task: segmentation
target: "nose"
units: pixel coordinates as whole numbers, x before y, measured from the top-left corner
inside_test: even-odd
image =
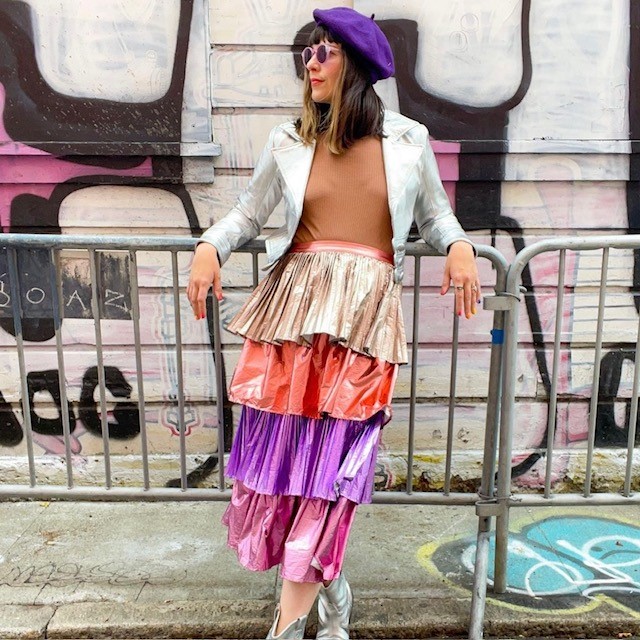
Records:
[[[305,65],[308,70],[317,69],[319,66],[319,62],[317,61],[317,57],[315,51],[309,60]]]

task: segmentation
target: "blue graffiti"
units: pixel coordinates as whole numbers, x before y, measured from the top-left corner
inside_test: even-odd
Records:
[[[510,535],[508,549],[507,591],[511,594],[534,598],[563,595],[589,597],[598,594],[606,594],[633,606],[636,611],[640,608],[637,597],[640,592],[640,527],[606,518],[562,515],[548,518],[528,525],[519,532]],[[431,559],[441,572],[451,575],[452,561],[455,556],[467,573],[467,577],[460,576],[460,581],[466,584],[473,567],[476,551],[475,539],[467,538],[444,545],[435,552]],[[493,583],[493,562],[495,554],[495,541],[491,538],[488,583]]]

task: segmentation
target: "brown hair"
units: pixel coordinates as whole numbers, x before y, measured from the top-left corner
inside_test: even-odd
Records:
[[[383,134],[384,105],[371,84],[366,67],[359,62],[353,53],[324,27],[316,26],[310,34],[308,44],[315,45],[325,41],[342,44],[343,56],[343,66],[330,104],[314,102],[311,97],[311,88],[308,69],[304,68],[304,88],[302,114],[295,124],[296,130],[306,144],[310,144],[319,133],[325,133],[329,150],[335,154],[341,154],[357,140],[366,136],[373,135],[381,138]]]

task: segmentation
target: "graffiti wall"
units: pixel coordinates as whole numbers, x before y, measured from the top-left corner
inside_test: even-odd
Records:
[[[477,0],[446,3],[411,1],[391,4],[375,0],[356,0],[345,4],[375,17],[393,46],[397,75],[377,85],[387,105],[428,126],[447,192],[464,227],[477,241],[496,246],[508,258],[540,238],[593,233],[627,233],[635,231],[634,130],[638,8],[635,3],[599,0],[585,8],[574,0],[551,1],[503,0],[490,4]],[[271,126],[296,114],[301,89],[289,44],[302,45],[311,26],[307,3],[282,2],[268,12],[260,2],[244,2],[232,13],[222,5],[212,10],[214,124],[223,146],[235,150],[215,160],[230,184],[248,172]],[[518,425],[515,441],[514,477],[519,484],[533,488],[543,481],[549,416],[546,406],[550,389],[559,264],[557,255],[536,258],[522,275],[526,292],[519,330],[521,350],[517,383]],[[572,476],[583,463],[588,433],[601,255],[569,255],[566,262],[559,383],[554,481]],[[605,322],[604,351],[598,394],[596,445],[611,464],[595,482],[610,489],[622,475],[614,451],[627,442],[633,359],[638,320],[636,295],[637,268],[633,254],[613,251],[610,258],[608,284],[611,289]],[[420,403],[417,408],[416,469],[422,487],[441,487],[447,429],[451,330],[450,302],[437,296],[440,263],[423,276],[418,350]],[[478,477],[484,425],[491,315],[486,312],[461,327],[453,472],[463,488]],[[379,485],[401,481],[407,468],[402,453],[408,430],[409,369],[401,373],[393,423],[386,429]],[[411,333],[411,294],[407,288],[405,311]],[[481,266],[485,283],[492,284],[494,276],[488,265]]]
[[[83,1],[7,0],[0,5],[0,222],[4,232],[193,235],[224,215],[242,189],[272,125],[296,117],[302,98],[296,54],[309,32],[312,8],[342,4],[374,16],[390,40],[396,61],[397,75],[376,85],[386,104],[428,126],[447,193],[465,229],[479,242],[496,246],[508,258],[539,238],[595,233],[635,233],[640,219],[639,174],[636,157],[640,110],[637,100],[640,7],[631,0],[593,0],[587,7],[575,0],[455,0],[451,2],[305,1],[108,0],[99,6]],[[518,423],[514,477],[526,488],[543,482],[559,265],[555,255],[535,259],[522,275],[526,293],[519,326]],[[557,419],[555,480],[569,477],[586,449],[601,255],[567,256]],[[442,260],[433,260],[421,278],[415,478],[424,489],[441,487],[446,438],[452,327],[452,300],[438,296]],[[607,312],[598,398],[596,446],[613,461],[603,480],[608,487],[621,475],[614,462],[616,448],[626,445],[638,315],[639,256],[612,251],[608,281],[613,301]],[[175,340],[169,262],[150,254],[140,261],[145,408],[152,448],[160,457],[177,446]],[[87,264],[70,254],[63,259],[65,317],[62,330],[77,464],[93,470],[102,450],[96,395],[95,333],[86,288]],[[128,259],[115,254],[102,257],[103,328],[114,452],[135,455],[140,450]],[[50,266],[47,255],[35,252],[22,264],[26,300],[23,319],[29,394],[42,406],[31,417],[40,454],[62,453],[55,336],[43,278]],[[480,475],[492,320],[488,311],[461,325],[455,420],[453,474],[462,487],[471,487]],[[194,322],[183,297],[188,450],[194,468],[216,449],[214,364],[207,325]],[[0,264],[0,453],[10,459],[25,452],[15,337],[7,303],[6,265]],[[406,366],[399,376],[393,422],[386,428],[377,480],[380,487],[397,485],[405,476],[410,373]],[[251,279],[249,261],[234,255],[223,271],[223,320],[228,320],[242,302]],[[230,373],[237,358],[239,342],[226,334],[224,367]],[[408,336],[412,332],[412,269],[409,264],[405,302]],[[488,295],[496,274],[483,262],[480,272]],[[180,257],[180,278],[186,283],[190,257]],[[280,226],[283,212],[277,208],[267,226]]]
[[[203,0],[158,0],[90,2],[11,0],[0,4],[0,222],[3,232],[106,235],[199,235],[210,219],[202,195],[212,181],[211,157],[220,152],[212,136],[208,79],[209,36],[207,32],[208,6]],[[59,363],[52,315],[51,258],[48,252],[35,250],[19,258],[24,354],[36,454],[41,462],[41,480],[56,473],[56,455],[63,453]],[[61,256],[63,321],[61,332],[74,466],[89,473],[103,451],[96,387],[98,383],[88,258],[68,253]],[[99,254],[101,320],[112,454],[139,454],[140,424],[131,299],[131,267],[125,254]],[[172,277],[169,257],[143,253],[138,262],[141,308],[141,336],[147,418],[151,450],[161,453],[171,450],[177,431],[175,403],[177,381],[174,348],[173,301],[166,291]],[[0,450],[8,461],[4,480],[11,481],[23,471],[15,459],[26,451],[19,370],[6,255],[0,261]],[[210,403],[213,362],[206,327],[186,323],[184,340],[199,347],[186,353],[185,372],[193,382],[186,423],[190,453],[214,448],[215,412]],[[181,278],[188,272],[189,256],[180,256]]]

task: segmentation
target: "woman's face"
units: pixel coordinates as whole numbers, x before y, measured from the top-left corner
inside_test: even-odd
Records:
[[[311,88],[311,97],[314,102],[325,103],[331,103],[337,85],[339,81],[344,60],[341,45],[324,40],[317,45],[312,46],[314,54],[309,60],[306,65],[309,73],[309,80]],[[318,59],[317,50],[320,45],[326,45],[326,59],[321,63]]]

